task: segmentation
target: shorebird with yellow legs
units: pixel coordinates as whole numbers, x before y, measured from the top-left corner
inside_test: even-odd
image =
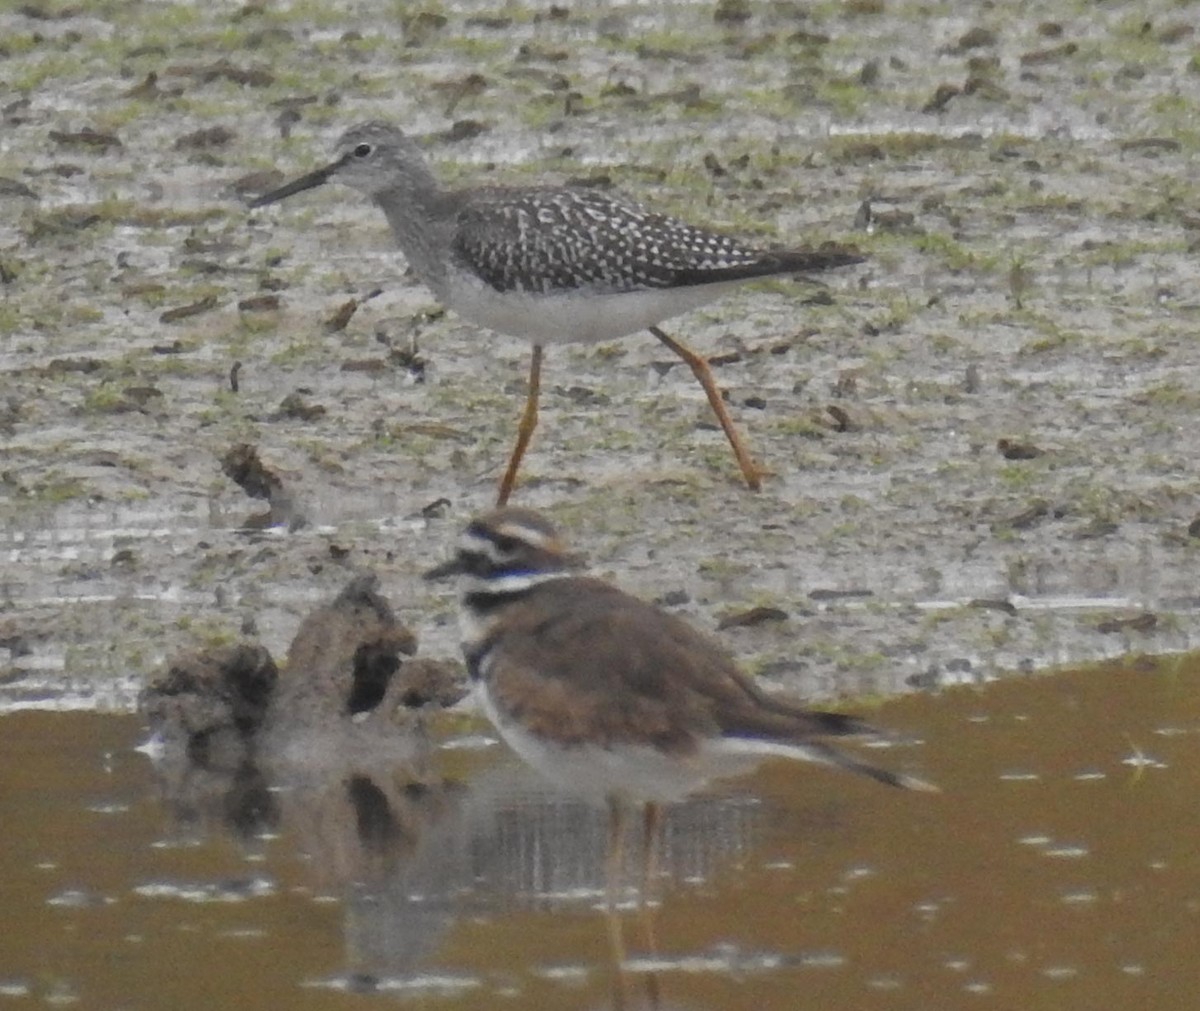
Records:
[[[763,476],[733,423],[706,359],[658,327],[662,322],[710,302],[751,280],[820,271],[861,262],[864,257],[843,247],[771,251],[654,211],[617,192],[565,185],[447,189],[436,179],[415,141],[390,124],[370,121],[348,129],[338,142],[334,161],[251,201],[258,208],[331,181],[364,192],[385,213],[397,243],[415,273],[443,305],[484,328],[532,342],[532,357],[526,399],[513,449],[499,487],[497,505],[507,504],[537,421],[544,347],[551,344],[605,342],[646,330],[688,365],[701,386],[731,447],[748,488],[759,490]]]

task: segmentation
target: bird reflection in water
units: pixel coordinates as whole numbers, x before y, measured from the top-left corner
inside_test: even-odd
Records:
[[[267,834],[280,837],[285,849],[301,853],[313,889],[342,897],[348,969],[325,984],[355,991],[383,992],[425,975],[458,924],[504,918],[515,909],[556,910],[601,908],[607,921],[613,1007],[662,1006],[655,913],[665,888],[710,882],[720,868],[743,861],[755,844],[771,811],[761,800],[742,791],[701,795],[671,805],[645,821],[619,816],[548,781],[530,767],[493,749],[440,753],[431,740],[427,711],[456,702],[464,687],[455,670],[411,658],[416,642],[402,629],[370,579],[360,579],[308,618],[293,644],[282,676],[261,647],[236,646],[177,662],[147,691],[143,707],[161,743],[158,767],[163,796],[179,822],[193,831],[222,831],[248,843]],[[622,919],[633,910],[639,920],[637,949],[630,960]],[[465,785],[439,769],[465,769]],[[360,708],[367,697],[379,700],[373,708]]]

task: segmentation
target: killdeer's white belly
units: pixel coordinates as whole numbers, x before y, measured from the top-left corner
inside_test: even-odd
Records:
[[[466,274],[460,274],[448,281],[444,295],[444,302],[465,319],[503,334],[525,338],[539,344],[603,342],[631,335],[672,317],[711,302],[743,283],[738,281],[628,292],[599,292],[581,288],[562,293],[544,295],[517,291],[500,292]]]
[[[623,744],[607,747],[596,745],[563,745],[532,733],[497,707],[491,697],[485,682],[480,682],[476,691],[480,706],[503,739],[520,758],[572,794],[598,804],[615,797],[632,802],[675,803],[696,792],[712,780],[741,774],[755,767],[763,756],[735,754],[720,746],[701,748],[692,755],[672,755],[649,745]]]

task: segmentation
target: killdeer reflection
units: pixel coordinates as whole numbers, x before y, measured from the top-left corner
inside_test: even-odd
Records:
[[[454,558],[427,573],[426,578],[459,576],[463,646],[471,678],[479,684],[483,708],[504,739],[527,762],[576,793],[607,800],[614,811],[628,803],[645,803],[648,825],[658,804],[676,801],[713,779],[741,773],[766,756],[782,756],[841,768],[895,787],[931,791],[937,788],[917,778],[875,767],[830,746],[824,738],[874,733],[871,727],[853,716],[806,709],[763,694],[722,648],[683,621],[600,580],[577,573],[581,565],[545,517],[525,509],[501,508],[477,518],[467,526]]]

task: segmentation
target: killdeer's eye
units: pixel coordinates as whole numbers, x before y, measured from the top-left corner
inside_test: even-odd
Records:
[[[494,544],[499,551],[506,554],[514,552],[518,547],[520,543],[518,539],[510,536],[499,536],[494,539]]]
[[[355,157],[360,159],[368,157],[373,152],[373,147],[368,143],[361,143],[354,148],[352,153]]]

